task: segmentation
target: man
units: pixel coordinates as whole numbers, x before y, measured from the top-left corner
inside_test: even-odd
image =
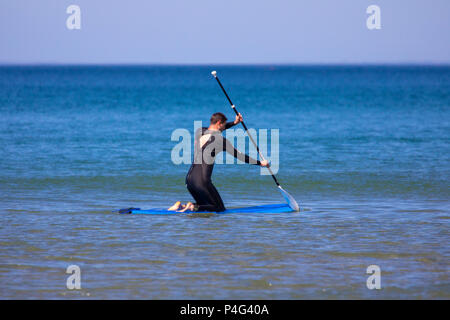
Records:
[[[225,211],[225,207],[221,198],[218,192],[212,183],[211,178],[216,155],[224,150],[243,162],[257,165],[265,167],[269,166],[268,161],[262,161],[256,160],[236,150],[228,140],[223,137],[221,132],[243,121],[241,113],[236,117],[235,121],[226,123],[227,119],[225,115],[221,113],[215,113],[211,116],[209,128],[203,127],[198,129],[195,135],[194,150],[194,160],[186,177],[186,185],[189,191],[195,200],[195,204],[190,202],[185,205],[178,201],[171,207],[167,210],[179,210],[183,212],[187,210],[194,211],[201,211],[218,212]]]

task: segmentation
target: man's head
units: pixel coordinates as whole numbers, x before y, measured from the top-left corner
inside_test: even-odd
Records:
[[[223,113],[217,112],[212,115],[210,121],[210,127],[214,127],[216,130],[220,130],[221,131],[225,130],[225,127],[227,119],[225,115]]]

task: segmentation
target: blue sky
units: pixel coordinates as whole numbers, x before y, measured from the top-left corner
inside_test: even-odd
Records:
[[[117,1],[95,0],[1,0],[0,5],[0,64],[64,63],[143,64],[184,64],[239,63],[250,64],[271,63],[326,64],[355,63],[419,63],[450,64],[450,0],[307,0],[257,0],[183,0],[137,0]],[[66,8],[73,3],[81,8],[81,30],[69,30],[66,26],[67,15]],[[368,30],[366,8],[373,3],[381,8],[381,30]]]

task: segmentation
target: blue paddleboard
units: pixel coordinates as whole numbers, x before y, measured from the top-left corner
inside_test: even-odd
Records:
[[[295,212],[286,204],[271,204],[267,205],[256,206],[236,208],[228,209],[222,212],[216,212],[217,214],[240,213],[284,213]],[[161,208],[142,210],[139,208],[128,208],[117,211],[122,214],[147,214],[160,215],[183,214],[199,213],[201,212],[190,211],[186,211],[182,213],[174,211],[168,211],[167,209]]]

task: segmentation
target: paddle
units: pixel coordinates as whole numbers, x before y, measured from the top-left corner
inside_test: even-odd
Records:
[[[298,205],[294,198],[287,192],[283,189],[277,180],[270,167],[267,167],[267,168],[272,176],[272,177],[280,191],[283,196],[287,202],[290,208],[294,210],[294,211],[298,211],[300,210]],[[212,71],[211,73],[217,81],[222,90],[229,102],[236,115],[239,115],[239,113],[234,105],[231,100],[217,76],[217,72],[216,71]],[[242,121],[241,123],[243,126],[249,137],[259,154],[261,159],[264,161],[264,157],[260,151],[258,146],[248,130],[244,122]]]

